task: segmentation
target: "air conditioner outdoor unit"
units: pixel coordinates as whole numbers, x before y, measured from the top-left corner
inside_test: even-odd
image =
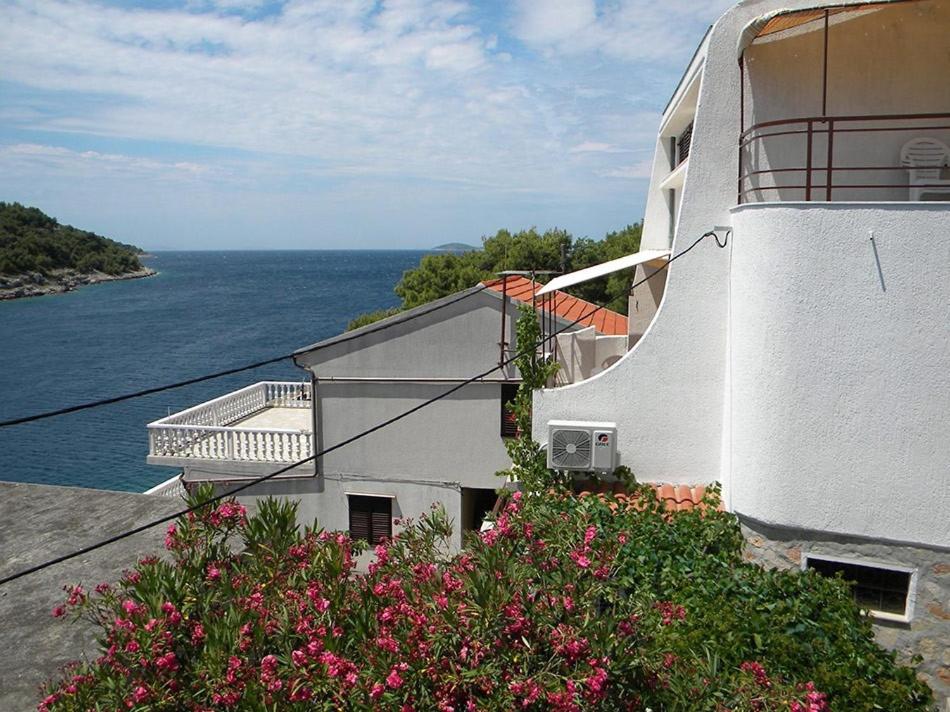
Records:
[[[617,429],[615,423],[572,421],[552,421],[548,423],[549,436],[547,464],[550,469],[611,472],[616,468],[616,449]]]

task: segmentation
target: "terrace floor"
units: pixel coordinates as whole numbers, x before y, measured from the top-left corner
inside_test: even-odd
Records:
[[[283,429],[304,431],[308,432],[312,430],[311,410],[307,408],[296,408],[278,406],[265,408],[237,421],[229,423],[227,427],[255,429]]]

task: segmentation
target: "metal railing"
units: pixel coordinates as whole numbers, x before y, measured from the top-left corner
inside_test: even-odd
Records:
[[[865,200],[900,199],[907,200],[910,188],[936,188],[947,192],[947,182],[909,184],[906,166],[900,165],[900,146],[915,137],[939,138],[945,142],[950,138],[950,113],[906,114],[834,116],[814,116],[762,122],[754,125],[739,135],[738,203],[767,202],[771,200],[833,201],[837,190],[838,199],[854,199],[860,195]],[[858,155],[871,162],[860,166],[841,163],[842,154],[850,156]],[[779,192],[778,197],[764,197],[764,192]],[[895,136],[891,141],[881,136]],[[867,140],[868,134],[876,140]]]
[[[313,437],[309,430],[243,427],[232,424],[270,407],[295,408],[311,408],[311,384],[267,381],[255,384],[151,423],[147,426],[149,437],[149,456],[161,457],[283,463],[297,461],[313,454]]]

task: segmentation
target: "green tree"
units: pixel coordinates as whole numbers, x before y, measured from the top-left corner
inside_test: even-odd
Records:
[[[44,274],[57,269],[74,269],[82,272],[101,271],[111,275],[143,269],[138,257],[142,252],[139,248],[114,241],[91,232],[64,225],[36,208],[14,203],[0,202],[0,274],[20,274],[28,272],[39,272]]]

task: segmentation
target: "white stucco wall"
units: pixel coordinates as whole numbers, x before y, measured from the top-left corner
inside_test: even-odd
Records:
[[[722,482],[727,506],[768,523],[947,546],[950,396],[947,390],[948,308],[950,217],[944,207],[909,203],[869,206],[813,204],[807,208],[771,203],[734,212],[740,127],[737,43],[748,23],[777,11],[815,7],[813,1],[749,1],[737,5],[717,21],[708,39],[684,195],[672,249],[676,255],[712,226],[737,224],[737,234],[724,251],[709,240],[670,266],[667,286],[657,315],[637,345],[611,369],[587,381],[534,394],[534,437],[544,442],[549,419],[617,421],[619,458],[643,481],[683,483]],[[892,293],[875,294],[876,268],[866,230],[881,230],[878,246],[885,280],[894,279]],[[817,288],[803,286],[800,275],[805,267],[822,271]],[[643,235],[662,236],[649,222],[658,216],[648,212]],[[657,170],[649,192],[654,207],[661,170]],[[665,159],[661,141],[655,161],[658,168]],[[819,334],[830,344],[848,345],[823,350]],[[911,265],[928,260],[918,277]],[[922,380],[911,382],[918,366]]]
[[[740,206],[733,210],[732,331],[732,457],[731,500],[734,511],[771,524],[950,547],[950,208],[950,204],[802,204]]]

